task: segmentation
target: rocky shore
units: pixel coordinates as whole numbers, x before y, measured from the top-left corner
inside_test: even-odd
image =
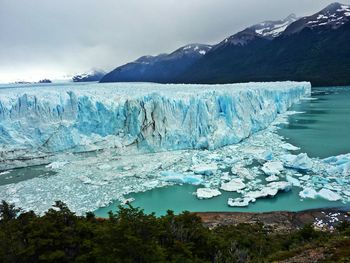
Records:
[[[289,212],[285,211],[260,213],[240,212],[206,212],[196,213],[202,220],[204,224],[210,228],[213,228],[218,226],[233,225],[244,223],[252,224],[259,223],[278,231],[289,231],[301,228],[303,225],[312,224],[316,229],[332,231],[337,223],[345,221],[350,221],[350,209],[323,209],[309,210],[297,212]]]

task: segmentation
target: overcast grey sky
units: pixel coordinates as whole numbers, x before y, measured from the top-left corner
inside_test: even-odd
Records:
[[[206,43],[213,44],[253,24],[266,20],[271,20],[283,18],[292,13],[303,16],[315,13],[333,1],[325,0],[0,0],[0,82],[20,80],[37,80],[44,77],[53,78],[59,78],[64,75],[77,73],[86,71],[92,68],[101,68],[109,71],[117,66],[147,54],[154,55],[160,53],[169,52],[183,45],[190,43]],[[348,4],[348,0],[342,2]]]

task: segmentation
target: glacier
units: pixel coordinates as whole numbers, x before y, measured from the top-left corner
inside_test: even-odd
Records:
[[[324,159],[310,158],[304,153],[293,154],[298,148],[286,142],[276,132],[279,124],[286,123],[289,115],[303,113],[287,111],[290,105],[310,95],[310,84],[306,82],[281,82],[277,83],[255,83],[224,85],[107,84],[93,87],[81,85],[76,86],[0,89],[0,159],[0,171],[3,176],[12,176],[12,172],[6,169],[42,163],[45,168],[57,174],[41,177],[0,186],[0,200],[6,200],[24,209],[42,213],[52,206],[55,200],[61,200],[79,215],[106,206],[116,199],[125,204],[128,194],[171,185],[184,184],[200,185],[199,198],[216,198],[221,190],[232,191],[241,197],[227,200],[229,206],[247,206],[257,199],[276,195],[293,187],[299,190],[301,199],[322,198],[335,201],[350,202],[350,195],[348,191],[350,155],[342,155]]]
[[[310,95],[311,85],[307,82],[277,82],[273,83],[256,83],[217,85],[170,85],[147,83],[100,85],[93,88],[85,85],[54,87],[50,86],[7,88],[0,89],[0,160],[12,160],[2,169],[24,165],[18,160],[41,160],[53,154],[61,152],[81,152],[112,148],[121,153],[132,150],[147,152],[190,149],[214,149],[239,142],[256,132],[265,128],[276,118],[277,114],[284,112],[295,102]]]

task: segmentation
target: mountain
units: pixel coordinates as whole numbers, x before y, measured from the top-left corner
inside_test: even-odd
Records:
[[[191,44],[180,48],[170,54],[162,54],[155,56],[145,56],[141,57],[135,61],[116,68],[101,79],[101,82],[171,82],[175,81],[177,76],[183,73],[193,64],[207,53],[212,47],[208,45],[198,44]]]
[[[306,80],[311,81],[314,86],[343,85],[350,85],[350,6],[334,2],[322,10],[310,16],[298,18],[293,14],[284,19],[276,21],[266,21],[247,28],[227,38],[214,46],[202,45],[191,45],[179,49],[169,55],[165,54],[153,57],[143,57],[133,62],[117,68],[103,77],[102,82],[137,81],[142,81],[168,83],[225,83],[259,81],[277,81],[290,80],[301,81]],[[188,48],[188,53],[184,52]]]
[[[289,35],[300,32],[306,28],[316,30],[338,29],[339,28],[350,21],[350,6],[338,3],[333,3],[328,6],[324,9],[317,13],[311,16],[305,17],[301,19],[294,23],[285,30],[284,35]]]
[[[106,73],[106,72],[99,70],[93,70],[91,71],[86,73],[80,74],[73,76],[72,81],[75,82],[85,82],[96,81],[100,81]]]
[[[272,39],[252,33],[253,37],[243,44],[239,43],[235,45],[224,45],[220,43],[212,48],[210,52],[187,70],[184,74],[178,77],[177,82],[196,83],[223,83],[257,81],[272,81],[293,80],[297,81],[308,80],[315,86],[342,85],[350,85],[350,47],[349,43],[350,35],[349,11],[350,6],[337,3],[333,3],[314,15],[298,19],[287,26],[284,31]],[[245,30],[232,37],[238,37]]]
[[[273,21],[266,21],[249,27],[240,32],[233,35],[227,38],[218,44],[213,46],[213,50],[219,49],[224,47],[233,46],[243,46],[249,43],[254,40],[259,39],[265,39],[270,40],[281,35],[288,26],[297,20],[296,14],[291,14],[286,18],[281,20]]]

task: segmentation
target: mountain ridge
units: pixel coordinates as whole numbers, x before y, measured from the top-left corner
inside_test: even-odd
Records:
[[[248,27],[241,31],[226,38],[222,41],[215,45],[202,45],[206,47],[202,55],[185,54],[180,58],[174,54],[188,47],[193,54],[193,46],[202,44],[193,44],[182,47],[169,54],[163,54],[155,57],[151,57],[152,67],[144,63],[148,57],[142,57],[135,61],[118,67],[103,78],[100,82],[139,81],[169,83],[224,83],[258,81],[271,81],[294,80],[298,81],[309,80],[315,85],[345,85],[350,84],[350,63],[345,59],[350,57],[350,48],[346,39],[350,39],[350,6],[338,3],[332,3],[315,14],[299,18],[294,13],[284,19],[273,21],[265,21]],[[130,68],[130,64],[143,62],[142,66]],[[125,69],[128,74],[125,78]],[[148,73],[142,75],[142,71]]]

